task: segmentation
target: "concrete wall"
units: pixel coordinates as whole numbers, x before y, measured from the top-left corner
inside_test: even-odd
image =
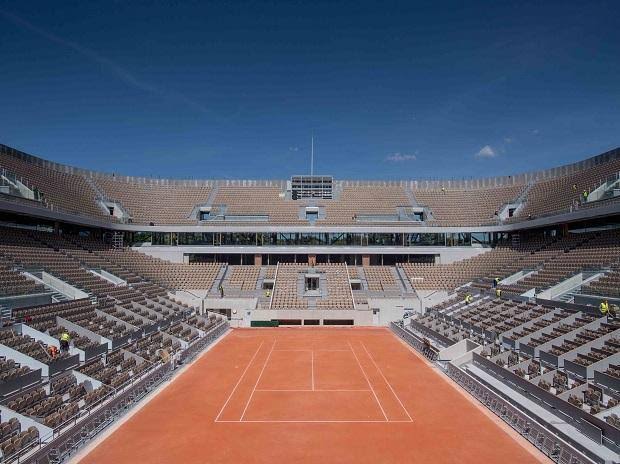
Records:
[[[324,320],[354,320],[354,325],[365,326],[371,326],[373,319],[372,310],[279,310],[272,310],[266,309],[252,311],[251,316],[251,320],[261,320],[284,319],[303,320],[305,319],[320,320],[322,326]]]
[[[176,263],[184,263],[184,253],[183,249],[187,247],[159,246],[143,246],[139,247],[135,247],[131,248],[135,251],[138,251],[150,256],[161,259],[171,262]]]
[[[391,322],[395,321],[402,320],[405,310],[419,312],[420,302],[417,298],[368,298],[368,307],[372,315],[373,310],[378,310],[378,314],[374,316],[371,325],[389,326]]]
[[[0,305],[2,305],[9,309],[28,308],[26,307],[37,306],[51,303],[51,293],[43,293],[39,294],[27,295],[22,295],[0,298]]]
[[[209,298],[205,299],[205,309],[208,311],[213,311],[220,312],[223,310],[230,310],[231,315],[230,324],[233,327],[249,326],[252,319],[257,319],[252,316],[253,311],[257,308],[258,302],[257,298],[226,298]]]
[[[42,272],[42,282],[68,297],[72,299],[80,299],[87,298],[88,294],[46,272]]]
[[[558,284],[550,288],[539,293],[538,297],[551,300],[581,285],[584,279],[583,277],[583,273],[579,273],[569,278],[564,280]]]
[[[417,292],[421,299],[421,312],[423,312],[428,308],[440,303],[445,300],[449,297],[448,291],[444,290],[418,290]]]
[[[458,366],[472,361],[474,352],[479,354],[483,349],[483,347],[468,339],[460,341],[457,343],[444,349],[439,352],[439,359],[443,361],[451,361],[454,365]]]
[[[476,256],[483,254],[491,250],[491,248],[473,247],[446,247],[444,248],[440,248],[439,257],[437,262],[443,264],[450,264],[454,262],[459,261]]]

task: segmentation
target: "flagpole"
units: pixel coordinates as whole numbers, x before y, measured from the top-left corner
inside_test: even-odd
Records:
[[[314,138],[312,134],[311,139],[311,178],[313,175],[313,167],[314,149]]]

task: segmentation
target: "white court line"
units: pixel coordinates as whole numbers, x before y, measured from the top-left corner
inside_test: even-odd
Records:
[[[244,370],[241,376],[235,385],[229,396],[214,421],[217,422],[222,413],[239,385],[256,356],[263,345],[265,341],[262,341],[255,353]]]
[[[371,390],[385,418],[385,421],[389,421],[386,414],[368,378],[355,352],[354,351],[350,341],[348,341],[351,351],[353,354]]]
[[[272,353],[277,341],[277,339],[275,339],[271,349],[268,355],[262,368],[258,378],[254,386],[251,394],[247,402],[240,418],[239,421],[242,421],[251,401],[257,386],[258,385]]]
[[[312,386],[312,390],[315,390],[314,368],[314,351],[312,351],[311,354],[311,370],[312,380],[311,384]]]
[[[272,350],[275,352],[309,352],[313,350],[308,349],[279,349],[277,350]]]
[[[314,392],[370,392],[372,391],[368,389],[256,389],[255,392]]]
[[[328,352],[348,352],[351,350],[347,349],[278,349],[272,351],[277,352]]]
[[[342,424],[351,423],[377,423],[381,424],[392,423],[411,423],[411,421],[405,420],[387,420],[389,421],[381,420],[245,420],[241,421],[233,420],[223,420],[219,423],[233,423],[237,424],[248,423],[344,423]]]
[[[406,413],[410,420],[413,421],[412,417],[404,406],[402,402],[389,382],[369,352],[367,348],[363,342],[360,342],[367,354],[382,377],[396,398],[402,408]]]

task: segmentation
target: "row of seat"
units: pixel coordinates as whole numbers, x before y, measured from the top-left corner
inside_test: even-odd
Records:
[[[367,215],[383,215],[396,216],[399,208],[410,209],[416,204],[429,208],[433,216],[429,220],[430,224],[472,226],[497,222],[499,208],[525,194],[525,203],[512,220],[519,220],[566,210],[582,202],[583,190],[589,192],[595,189],[608,177],[620,171],[620,160],[613,159],[575,172],[536,181],[529,187],[523,183],[474,189],[454,189],[449,186],[428,188],[418,187],[410,189],[403,186],[367,184],[336,186],[335,200],[312,200],[324,208],[325,217],[318,221],[325,225],[344,225],[357,223],[359,217]],[[206,204],[210,198],[214,182],[198,181],[178,183],[155,180],[137,180],[115,176],[73,173],[47,166],[4,147],[0,152],[0,168],[8,169],[43,193],[45,206],[111,221],[117,220],[97,202],[101,199],[119,204],[135,224],[195,224],[199,218],[191,216],[197,206]],[[299,224],[308,222],[300,217],[300,206],[306,203],[286,199],[282,183],[270,186],[229,184],[219,185],[212,201],[212,208],[230,216],[245,216],[268,215],[272,224]]]

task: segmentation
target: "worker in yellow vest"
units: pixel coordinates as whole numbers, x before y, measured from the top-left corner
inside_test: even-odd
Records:
[[[609,310],[609,305],[607,301],[608,300],[604,300],[600,303],[599,308],[600,311],[602,316],[608,316]]]
[[[609,306],[607,300],[603,300],[600,304],[599,307],[601,314],[605,316],[607,315],[609,310]]]
[[[502,292],[500,288],[496,288],[495,293],[497,298],[500,298],[501,296],[501,292]]]
[[[473,296],[469,293],[467,293],[465,297],[465,302],[468,306],[472,301],[473,303]]]
[[[61,352],[67,352],[69,351],[69,347],[70,337],[69,333],[65,331],[61,335],[60,340],[60,344]]]

